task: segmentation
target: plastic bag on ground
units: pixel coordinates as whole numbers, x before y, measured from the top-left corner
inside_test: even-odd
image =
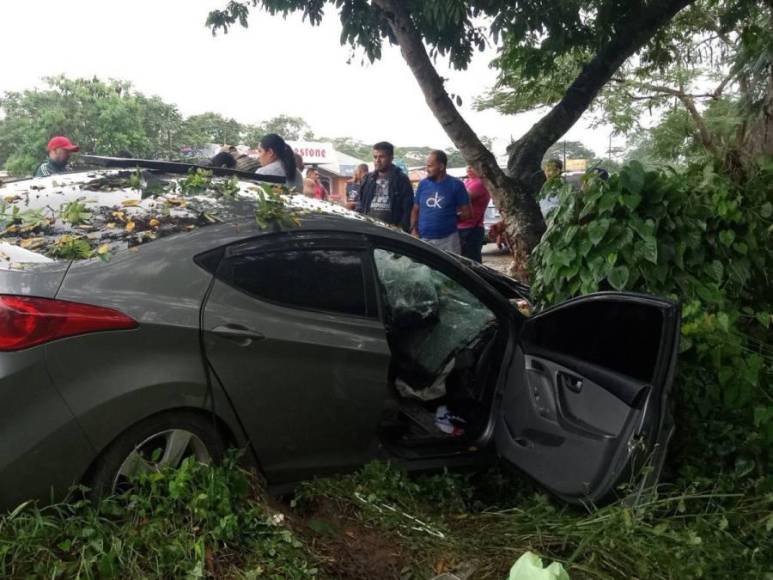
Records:
[[[543,569],[542,559],[536,554],[530,551],[526,551],[515,563],[511,569],[507,580],[569,580],[571,579],[561,563],[555,562]]]

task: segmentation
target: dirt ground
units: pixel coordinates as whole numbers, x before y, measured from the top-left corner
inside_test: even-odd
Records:
[[[484,264],[506,274],[508,273],[508,268],[512,261],[511,253],[507,250],[501,250],[494,244],[486,244],[483,248],[482,254]]]

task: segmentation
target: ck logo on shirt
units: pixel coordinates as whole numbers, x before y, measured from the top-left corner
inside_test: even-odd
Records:
[[[437,208],[442,209],[442,203],[444,198],[437,193],[439,192],[435,192],[433,196],[427,198],[426,202],[426,206],[430,208]]]

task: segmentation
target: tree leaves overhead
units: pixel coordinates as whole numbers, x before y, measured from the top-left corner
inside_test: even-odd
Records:
[[[650,42],[626,62],[593,102],[591,109],[599,114],[596,122],[611,124],[618,133],[634,135],[642,129],[639,120],[645,114],[667,114],[687,106],[688,100],[700,111],[704,102],[711,107],[724,98],[739,105],[727,118],[733,117],[737,126],[741,115],[760,110],[768,89],[767,82],[773,72],[773,8],[767,3],[749,0],[699,0],[677,15],[669,25],[660,29]],[[514,114],[545,106],[553,106],[563,97],[568,86],[615,30],[616,9],[613,2],[595,2],[589,7],[583,22],[585,36],[576,34],[563,43],[561,35],[554,30],[546,36],[530,40],[512,27],[504,33],[499,56],[492,64],[499,72],[497,83],[476,100],[478,109],[494,109],[504,114]],[[669,149],[680,148],[697,133],[695,111],[681,116],[684,133],[671,135],[674,144]],[[712,146],[704,140],[695,142],[700,149]]]
[[[428,47],[431,55],[447,56],[456,69],[465,69],[475,52],[483,50],[488,43],[498,44],[505,38],[510,46],[519,48],[519,60],[533,78],[545,67],[552,67],[555,59],[562,55],[595,49],[609,39],[616,31],[615,25],[636,3],[617,0],[565,0],[559,3],[552,0],[405,0],[414,23]],[[251,8],[259,8],[271,15],[285,16],[298,12],[313,25],[319,24],[325,15],[325,9],[336,11],[342,25],[341,43],[363,50],[370,61],[380,59],[383,41],[394,42],[386,14],[372,2],[364,0],[232,0],[222,8],[211,12],[206,22],[213,32],[226,32],[235,24],[247,26]]]

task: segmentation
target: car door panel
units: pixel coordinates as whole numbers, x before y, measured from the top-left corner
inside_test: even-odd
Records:
[[[527,369],[534,369],[535,364],[542,360],[551,361],[563,369],[552,378],[556,383],[560,383],[568,389],[573,391],[573,386],[567,383],[565,379],[571,377],[584,378],[594,381],[611,394],[630,406],[638,406],[645,397],[650,387],[646,381],[635,379],[601,366],[592,364],[572,356],[554,352],[531,345],[528,348],[530,355],[527,361]],[[583,389],[581,384],[578,389]]]
[[[321,473],[343,469],[366,462],[375,453],[377,425],[388,395],[387,380],[389,352],[380,321],[297,310],[259,301],[217,280],[214,285],[205,310],[203,323],[205,347],[209,361],[232,401],[248,435],[266,476],[273,481],[300,480],[310,472]],[[234,328],[236,324],[246,330],[236,335],[222,331],[224,327]]]
[[[642,296],[617,293],[603,293],[578,299],[536,315],[524,325],[501,399],[497,418],[496,441],[499,454],[565,499],[575,502],[598,500],[605,497],[627,471],[636,447],[658,440],[671,379],[678,337],[678,307],[671,302]]]

